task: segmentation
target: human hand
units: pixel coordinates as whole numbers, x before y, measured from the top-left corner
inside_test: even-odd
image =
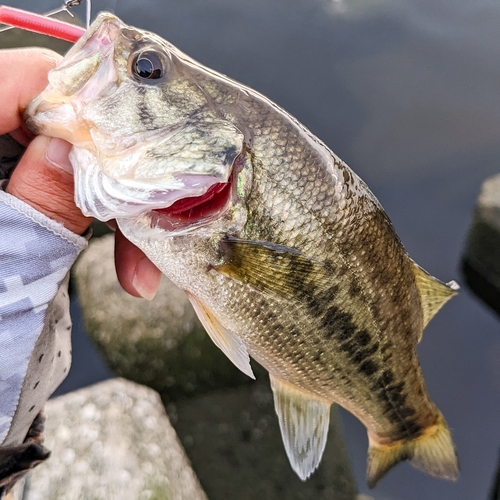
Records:
[[[18,142],[27,148],[11,177],[5,191],[23,201],[50,218],[60,223],[74,233],[83,234],[88,228],[92,219],[84,216],[74,201],[74,189],[72,168],[68,156],[71,146],[68,142],[58,139],[41,136],[34,137],[24,124],[22,119],[24,111],[29,102],[48,85],[47,74],[61,58],[60,54],[44,49],[34,48],[28,49],[0,50],[0,90],[0,135],[8,133]],[[159,284],[161,273],[147,258],[142,251],[127,240],[117,230],[115,248],[117,274],[121,285],[131,295],[150,299],[154,297]]]

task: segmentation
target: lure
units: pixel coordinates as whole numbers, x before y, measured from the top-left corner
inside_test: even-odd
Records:
[[[66,22],[31,12],[7,6],[0,5],[0,23],[10,26],[42,34],[74,43],[85,33],[86,29]],[[66,4],[65,9],[77,3],[70,2]]]

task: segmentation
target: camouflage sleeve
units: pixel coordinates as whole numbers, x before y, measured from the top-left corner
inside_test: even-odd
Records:
[[[0,185],[0,450],[23,443],[35,419],[50,395],[66,376],[71,359],[69,304],[67,293],[68,271],[87,243],[85,238],[74,234],[58,223],[48,218],[21,201],[3,192]]]

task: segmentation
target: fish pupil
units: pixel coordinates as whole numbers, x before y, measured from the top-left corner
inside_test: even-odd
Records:
[[[162,77],[163,71],[162,65],[160,60],[156,54],[149,52],[138,55],[134,67],[134,71],[139,78],[151,80],[154,79],[158,79]]]

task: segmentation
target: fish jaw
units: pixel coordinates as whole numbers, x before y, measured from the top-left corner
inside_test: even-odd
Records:
[[[68,53],[58,66],[49,73],[49,86],[30,103],[25,113],[26,124],[35,133],[64,139],[74,145],[70,157],[75,174],[75,201],[84,214],[105,221],[114,218],[134,217],[153,210],[164,210],[183,199],[210,196],[219,184],[228,184],[236,160],[243,150],[243,135],[234,125],[211,115],[205,121],[198,109],[188,110],[184,115],[171,120],[159,120],[159,126],[128,126],[140,119],[144,109],[139,96],[162,99],[161,89],[133,80],[131,73],[131,61],[142,50],[155,50],[170,60],[169,45],[157,36],[128,26],[110,13],[101,13],[86,33]],[[123,127],[114,127],[106,123],[113,122],[105,108],[118,103],[119,111],[123,111]],[[137,102],[139,116],[128,116],[126,110],[134,107],[134,97]],[[202,117],[198,124],[192,115]]]

